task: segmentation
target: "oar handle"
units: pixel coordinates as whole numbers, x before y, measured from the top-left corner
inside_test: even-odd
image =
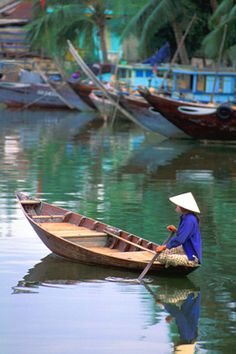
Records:
[[[169,241],[173,236],[175,232],[173,231],[172,230],[170,234],[165,241],[164,240],[163,245],[167,244]]]
[[[136,243],[130,241],[120,236],[119,236],[112,232],[107,229],[102,230],[108,235],[109,235],[118,239],[124,242],[134,246],[137,248],[141,249],[145,251],[147,251],[153,254],[155,254],[155,251],[142,246]]]

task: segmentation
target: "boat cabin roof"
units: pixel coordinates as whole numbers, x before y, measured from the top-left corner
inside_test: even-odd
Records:
[[[232,69],[233,70],[225,70],[225,68],[224,67],[224,71],[220,70],[219,71],[207,69],[191,69],[187,70],[185,69],[177,69],[173,68],[172,71],[173,75],[177,74],[188,75],[193,75],[197,76],[201,75],[206,76],[221,76],[236,77],[236,71]]]

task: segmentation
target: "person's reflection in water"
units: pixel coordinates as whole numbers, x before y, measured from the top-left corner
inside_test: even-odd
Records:
[[[174,344],[174,353],[178,354],[185,353],[194,353],[198,334],[198,325],[200,314],[200,304],[201,296],[200,289],[195,287],[190,286],[182,287],[181,289],[181,284],[178,286],[171,285],[168,283],[157,288],[157,292],[155,294],[146,283],[145,286],[149,292],[153,295],[157,304],[162,306],[168,314],[166,317],[166,322],[170,324],[175,321],[178,330],[179,338],[178,342]]]
[[[174,318],[176,323],[180,337],[180,341],[175,345],[175,353],[194,353],[195,347],[196,342],[198,334],[198,324],[200,313],[200,292],[191,292],[184,301],[178,301],[175,303],[163,303],[165,309],[169,314],[166,318],[166,320],[169,324]]]

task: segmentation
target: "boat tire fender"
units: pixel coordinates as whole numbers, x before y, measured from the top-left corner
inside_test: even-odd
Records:
[[[222,120],[226,120],[230,119],[233,113],[233,109],[228,105],[220,105],[217,109],[217,114],[218,118]]]

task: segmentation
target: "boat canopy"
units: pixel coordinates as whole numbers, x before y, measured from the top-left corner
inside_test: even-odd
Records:
[[[172,72],[173,77],[172,96],[177,93],[183,98],[190,99],[201,102],[206,103],[213,101],[219,103],[235,100],[236,73],[236,71],[225,71],[201,70],[193,70],[173,69]]]

